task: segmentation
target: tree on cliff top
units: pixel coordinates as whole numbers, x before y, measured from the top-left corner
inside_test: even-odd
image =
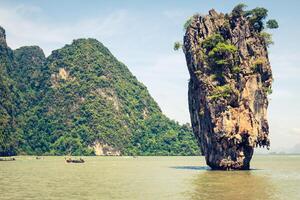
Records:
[[[279,27],[278,23],[275,19],[271,19],[267,21],[267,28],[274,29],[278,28]]]
[[[239,17],[243,15],[244,13],[244,8],[248,7],[247,6],[246,4],[242,3],[241,3],[237,5],[233,8],[232,13],[232,15],[235,17]]]
[[[253,29],[259,32],[260,32],[264,29],[265,23],[264,25],[264,20],[267,18],[268,14],[268,10],[262,7],[257,7],[253,9],[245,11],[244,9],[248,6],[245,4],[241,3],[234,7],[231,13],[233,17],[239,17],[243,16],[247,18],[252,25]],[[267,21],[267,28],[274,29],[279,27],[277,21],[274,19],[270,19],[272,20]]]

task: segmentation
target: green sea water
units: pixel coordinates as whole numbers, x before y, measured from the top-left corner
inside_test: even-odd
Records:
[[[32,199],[36,200],[49,199],[80,200],[97,199],[139,199],[143,200],[172,199],[186,199],[195,200],[199,199],[234,200],[258,200],[262,199],[267,200],[283,199],[292,200],[300,199],[300,155],[269,155],[265,156],[257,155],[252,159],[251,171],[211,171],[205,164],[203,157],[82,157],[87,161],[82,164],[69,164],[64,161],[64,157],[43,157],[39,161],[33,157],[16,157],[16,161],[0,162],[0,200]]]

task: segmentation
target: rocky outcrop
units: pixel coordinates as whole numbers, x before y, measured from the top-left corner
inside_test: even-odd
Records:
[[[121,154],[120,150],[100,141],[95,141],[92,147],[95,153],[95,155],[100,156],[121,156]]]
[[[218,13],[214,10],[210,10],[208,15],[204,16],[197,15],[193,16],[184,36],[184,43],[183,47],[190,76],[188,98],[189,96],[189,108],[193,131],[198,141],[202,154],[205,156],[207,164],[213,169],[249,169],[254,147],[260,146],[269,147],[269,141],[268,137],[269,129],[267,120],[268,94],[271,90],[272,76],[271,67],[268,59],[267,44],[262,34],[254,29],[248,18],[241,16],[234,16],[226,14]]]

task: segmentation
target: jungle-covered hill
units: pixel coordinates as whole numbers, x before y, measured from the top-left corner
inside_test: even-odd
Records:
[[[181,125],[165,116],[149,93],[146,87],[136,79],[124,64],[117,60],[103,44],[94,39],[78,39],[60,49],[53,51],[51,55],[46,58],[42,49],[36,46],[28,46],[13,50],[8,47],[6,41],[5,30],[1,27],[0,32],[0,142],[0,156],[21,154],[54,155],[95,155],[95,145],[101,145],[119,152],[123,155],[199,155],[198,148],[189,125]]]

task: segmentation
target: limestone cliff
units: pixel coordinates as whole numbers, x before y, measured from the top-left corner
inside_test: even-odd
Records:
[[[185,55],[190,76],[188,97],[189,99],[189,108],[193,131],[198,141],[202,154],[205,155],[207,164],[213,169],[249,169],[254,147],[260,146],[269,147],[269,128],[267,120],[268,94],[271,90],[272,78],[271,68],[268,57],[267,46],[268,45],[261,27],[259,31],[256,23],[261,21],[254,21],[251,15],[226,14],[218,13],[214,10],[210,10],[208,15],[205,16],[195,15],[191,18],[185,34],[183,48]]]

